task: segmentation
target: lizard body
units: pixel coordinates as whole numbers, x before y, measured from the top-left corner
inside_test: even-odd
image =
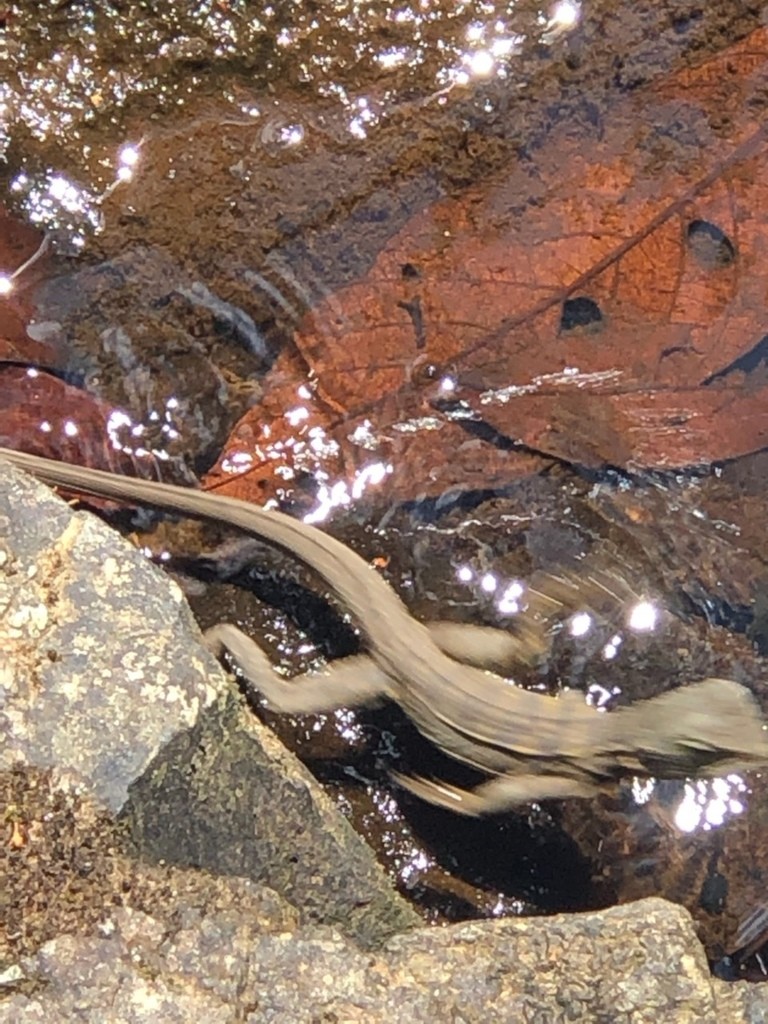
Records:
[[[346,704],[371,704],[385,697],[398,703],[424,736],[451,756],[491,775],[492,779],[470,792],[422,779],[399,780],[423,798],[469,815],[499,810],[527,800],[591,794],[604,782],[626,775],[649,772],[664,775],[712,774],[768,762],[768,733],[754,698],[747,689],[727,680],[710,679],[607,714],[598,712],[573,691],[557,699],[529,692],[488,671],[446,654],[427,628],[414,619],[389,585],[355,552],[321,530],[287,516],[236,499],[177,486],[90,469],[0,448],[0,456],[49,484],[112,499],[137,502],[202,520],[232,525],[291,554],[312,569],[362,628],[368,659],[344,658],[327,671],[287,682],[274,672],[258,646],[232,625],[215,626],[209,639],[214,649],[227,649],[276,710],[305,711],[330,710]]]

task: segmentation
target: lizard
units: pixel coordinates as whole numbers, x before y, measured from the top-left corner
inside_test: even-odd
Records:
[[[474,626],[452,632],[443,624],[434,633],[412,616],[390,585],[360,556],[326,532],[280,512],[205,491],[83,467],[0,447],[0,457],[48,484],[119,501],[138,503],[205,521],[229,525],[285,551],[309,567],[361,627],[366,654],[337,660],[329,669],[287,681],[277,674],[257,644],[232,624],[223,623],[206,632],[206,640],[217,656],[227,651],[271,706],[282,712],[316,712],[394,700],[426,738],[451,757],[483,772],[490,778],[469,790],[435,780],[394,774],[395,780],[419,797],[467,816],[499,812],[533,800],[591,796],[620,777],[651,774],[666,777],[713,775],[768,763],[768,728],[751,691],[731,680],[711,678],[604,714],[589,705],[577,690],[556,697],[530,692],[481,666],[478,650],[463,651]]]

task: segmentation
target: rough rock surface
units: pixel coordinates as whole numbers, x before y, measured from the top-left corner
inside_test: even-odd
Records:
[[[90,515],[76,514],[44,488],[4,465],[0,490],[0,609],[0,671],[4,689],[0,766],[7,769],[17,763],[71,770],[84,778],[91,793],[116,812],[125,802],[128,787],[172,736],[191,725],[227,683],[204,648],[189,643],[188,633],[194,623],[178,588],[147,586],[153,575],[141,553],[127,544],[116,548],[114,535]]]
[[[145,1021],[296,1022],[462,1021],[580,1022],[725,1024],[763,1020],[768,1004],[760,989],[712,981],[686,912],[658,899],[600,913],[536,919],[472,923],[444,929],[422,928],[392,939],[377,954],[365,953],[330,929],[318,928],[283,934],[267,933],[234,909],[207,913],[181,909],[177,927],[169,929],[148,914],[122,909],[104,920],[98,934],[85,938],[63,936],[50,942],[5,975],[6,987],[15,990],[0,1006],[0,1024],[23,1024],[44,1019],[53,1024],[76,1019],[97,1024],[138,1024]]]
[[[246,876],[275,888],[309,921],[332,922],[370,943],[417,922],[416,914],[397,896],[371,853],[305,769],[248,711],[216,662],[199,642],[199,634],[180,592],[137,551],[90,515],[75,514],[47,489],[3,464],[0,476],[0,539],[4,560],[0,566],[0,677],[3,699],[0,714],[0,768],[49,768],[113,811],[121,810],[135,845],[144,856],[179,865],[205,866],[217,874]]]

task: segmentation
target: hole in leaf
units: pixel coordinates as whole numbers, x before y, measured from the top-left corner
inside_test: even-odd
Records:
[[[421,271],[413,264],[409,262],[401,265],[401,274],[403,279],[408,280],[417,280],[421,278]]]
[[[599,306],[595,301],[585,296],[580,296],[566,300],[563,304],[560,327],[563,332],[570,331],[580,328],[593,328],[601,326],[603,322],[603,316]]]
[[[687,231],[687,242],[693,256],[697,263],[702,267],[709,270],[724,267],[734,263],[736,256],[736,251],[735,247],[727,235],[719,228],[710,222],[703,220],[694,220],[689,225]]]

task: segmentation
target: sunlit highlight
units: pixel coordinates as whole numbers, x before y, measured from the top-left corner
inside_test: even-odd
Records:
[[[648,802],[656,789],[656,781],[654,778],[640,779],[635,777],[632,782],[632,795],[637,805],[642,806]]]
[[[492,54],[487,50],[479,50],[469,56],[467,61],[471,74],[476,77],[489,77],[495,69],[495,62]]]
[[[166,461],[169,457],[167,451],[154,446],[150,448],[137,442],[147,434],[147,427],[145,423],[137,422],[125,410],[113,409],[106,422],[106,432],[113,449],[128,455],[141,458],[148,457]],[[149,423],[160,424],[160,434],[168,441],[178,440],[181,434],[174,420],[174,414],[180,405],[177,398],[171,397],[166,400],[165,407],[162,411],[150,410],[146,416]],[[154,426],[153,431],[158,429]]]
[[[505,615],[514,615],[519,613],[521,609],[521,600],[525,591],[524,585],[518,580],[514,580],[504,589],[497,603],[496,607],[500,614]]]
[[[126,144],[119,152],[118,156],[120,164],[133,169],[137,164],[139,159],[140,146],[136,145]]]
[[[610,689],[595,683],[589,685],[586,696],[587,703],[592,706],[601,711],[605,711],[615,697],[621,693],[620,687],[615,686]]]
[[[346,708],[334,710],[333,715],[337,725],[336,730],[339,736],[347,742],[352,743],[360,742],[364,737],[364,731],[358,720],[357,716],[354,710]]]
[[[309,410],[305,407],[297,407],[296,409],[290,410],[285,414],[286,418],[291,426],[298,426],[300,423],[309,419]]]
[[[577,25],[581,15],[581,4],[572,0],[560,0],[555,5],[551,13],[550,19],[547,25],[547,30],[550,32],[557,30],[561,32],[566,32],[571,30]]]
[[[304,523],[318,523],[326,520],[334,508],[351,506],[352,502],[360,499],[365,491],[370,487],[380,485],[393,470],[393,465],[379,462],[368,465],[356,473],[350,488],[345,481],[338,481],[330,486],[323,484],[318,488],[317,501],[317,506],[304,516]]]
[[[603,646],[603,658],[606,660],[612,660],[619,654],[619,647],[622,641],[622,637],[616,636]]]
[[[659,609],[649,601],[642,601],[631,607],[627,621],[628,627],[635,632],[649,632],[655,629],[658,622],[659,614]]]
[[[498,580],[496,576],[491,573],[485,573],[481,579],[480,582],[481,589],[485,592],[490,594],[495,592],[498,586]]]
[[[705,831],[721,826],[731,817],[743,813],[745,806],[742,795],[746,793],[748,788],[745,782],[739,775],[733,774],[723,777],[686,783],[683,797],[674,814],[674,823],[680,831],[690,833],[700,828]]]
[[[585,612],[579,612],[571,617],[568,624],[568,628],[571,635],[575,637],[581,637],[586,635],[592,627],[593,623],[592,616]]]

